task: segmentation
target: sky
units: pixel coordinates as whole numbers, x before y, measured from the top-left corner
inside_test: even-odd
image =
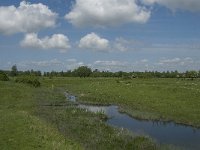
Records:
[[[45,71],[62,71],[72,70],[80,66],[85,65],[95,69],[107,71],[172,71],[177,70],[181,72],[188,70],[200,70],[200,0],[30,0],[26,1],[16,0],[0,0],[0,70],[10,70],[11,67],[16,64],[19,70],[29,70],[31,69]]]

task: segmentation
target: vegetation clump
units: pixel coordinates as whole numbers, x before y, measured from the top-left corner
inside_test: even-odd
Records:
[[[6,75],[7,74],[2,71],[0,71],[0,81],[9,81],[9,77]]]
[[[34,87],[40,87],[41,85],[40,81],[38,80],[39,79],[33,76],[20,76],[16,78],[15,81],[15,82],[20,83],[28,84],[33,86]]]
[[[10,74],[10,76],[14,77],[18,75],[18,70],[16,65],[12,66]]]
[[[76,69],[74,71],[76,75],[82,78],[82,77],[86,78],[84,77],[89,77],[91,75],[92,71],[91,69],[86,66],[83,66],[79,67]]]

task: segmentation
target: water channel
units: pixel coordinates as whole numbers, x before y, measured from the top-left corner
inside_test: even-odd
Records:
[[[188,126],[177,124],[173,122],[150,121],[145,120],[141,120],[135,119],[126,114],[122,113],[119,112],[118,107],[113,105],[109,106],[98,106],[78,104],[77,107],[85,109],[92,112],[97,112],[101,111],[105,113],[109,118],[106,122],[107,124],[115,127],[124,128],[134,132],[135,134],[140,135],[148,136],[155,140],[157,143],[164,144],[168,144],[180,147],[181,149],[188,150],[200,150],[200,129],[194,128],[190,126]],[[66,93],[66,95],[67,99],[73,102],[76,102],[76,97],[72,95],[70,95]]]

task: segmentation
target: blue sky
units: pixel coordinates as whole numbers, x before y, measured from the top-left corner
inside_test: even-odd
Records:
[[[21,1],[19,0],[0,0],[0,69],[10,69],[12,65],[16,64],[19,70],[23,70],[32,69],[36,70],[49,71],[53,70],[57,71],[73,69],[81,65],[86,65],[94,69],[117,71],[135,71],[156,70],[160,71],[175,70],[183,71],[188,70],[200,70],[200,0],[194,0],[122,0],[37,0]]]

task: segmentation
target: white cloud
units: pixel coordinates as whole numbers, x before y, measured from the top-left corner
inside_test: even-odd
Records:
[[[63,65],[63,64],[60,60],[56,59],[51,59],[53,60],[45,61],[46,60],[42,61],[36,61],[24,62],[25,65],[39,67],[45,67],[56,66]]]
[[[7,66],[3,67],[6,69],[10,69],[13,64],[16,64],[19,70],[32,70],[30,69],[45,71],[53,71],[51,70],[57,71],[61,71],[74,70],[74,69],[79,67],[80,66],[87,65],[82,62],[75,59],[59,60],[61,59],[53,58],[55,59],[44,60],[40,60],[38,61],[34,60],[30,60],[19,62],[11,62],[8,64],[7,62]]]
[[[127,62],[115,61],[111,60],[113,61],[103,61],[97,60],[99,61],[95,61],[94,64],[96,65],[100,65],[113,66],[122,66],[127,65]]]
[[[158,64],[160,65],[171,66],[179,66],[177,65],[186,66],[191,65],[195,62],[194,61],[192,58],[188,57],[184,58],[178,58],[168,59],[164,58],[160,60],[159,60]]]
[[[68,59],[66,65],[68,66],[66,67],[72,70],[79,67],[79,66],[83,66],[85,64],[83,63],[84,62],[78,61],[75,59]]]
[[[123,52],[131,50],[138,50],[142,47],[144,47],[144,43],[142,43],[142,42],[131,39],[132,40],[128,39],[125,39],[121,37],[118,38],[117,37],[113,43],[112,49],[115,50],[117,50]]]
[[[109,50],[109,41],[106,39],[100,37],[96,34],[92,32],[93,33],[88,34],[82,38],[81,39],[79,43],[79,48],[86,49],[90,49],[98,51],[105,51]]]
[[[200,0],[142,0],[144,3],[152,5],[150,4],[152,4],[156,3],[164,6],[170,9],[174,10],[179,9],[184,10],[188,10],[193,12],[200,11]]]
[[[164,58],[160,59],[157,63],[154,64],[158,71],[159,70],[164,70],[162,71],[171,70],[177,70],[181,71],[192,70],[198,70],[199,68],[199,66],[200,62],[189,57],[185,57],[187,58],[176,58],[168,59]]]
[[[114,43],[114,46],[113,47],[118,50],[122,52],[129,50],[128,49],[127,45],[130,43],[126,40],[122,38],[117,38]]]
[[[26,47],[42,49],[58,49],[62,51],[60,52],[64,52],[71,47],[69,43],[69,41],[68,37],[62,34],[55,34],[51,36],[53,37],[49,37],[47,36],[41,39],[39,39],[37,34],[35,33],[28,33],[30,34],[26,34],[24,39],[23,40],[22,42],[21,40],[21,45],[22,47]]]
[[[187,58],[170,58],[172,59],[166,58],[162,58],[158,60],[152,61],[145,59],[143,59],[135,61],[128,62],[128,61],[113,60],[109,60],[105,61],[101,60],[95,61],[92,65],[94,69],[104,70],[113,71],[121,71],[119,70],[125,71],[129,71],[127,72],[134,71],[172,71],[176,70],[180,71],[193,70],[199,70],[200,61],[198,60],[193,59],[189,57],[185,57]]]
[[[113,26],[119,25],[127,23],[143,23],[147,22],[150,17],[151,13],[145,7],[141,6],[139,6],[136,2],[136,0],[76,0],[75,4],[74,4],[72,9],[65,17],[68,21],[74,25],[79,27],[90,26],[98,27]]]
[[[94,62],[93,64],[93,68],[96,69],[107,71],[107,70],[110,71],[116,72],[119,71],[124,71],[129,72],[134,71],[138,71],[153,70],[152,67],[153,69],[153,67],[147,59],[141,59],[143,60],[138,60],[134,62],[130,62],[121,60],[108,60],[104,61],[100,60]]]
[[[144,63],[148,63],[148,60],[147,59],[143,59],[139,62]]]
[[[54,27],[56,23],[57,14],[51,11],[47,6],[40,3],[38,4],[31,4],[24,1],[22,1],[19,6],[20,7],[10,6],[0,6],[0,33],[7,34],[12,34],[20,32],[34,32],[38,31],[43,28]]]
[[[16,64],[19,70],[32,70],[30,69],[45,71],[51,71],[55,69],[58,69],[59,68],[60,70],[57,71],[60,71],[61,70],[60,68],[63,68],[64,64],[63,62],[55,58],[56,59],[44,60],[37,61],[33,60],[29,60],[20,62],[11,63],[9,66],[10,69],[12,65],[15,64]]]
[[[175,58],[171,59],[163,59],[158,62],[161,64],[176,64],[180,62],[182,60],[179,58]]]
[[[124,61],[113,60],[109,60],[103,61],[105,60],[101,61],[103,60],[97,60],[99,61],[95,61],[92,66],[93,66],[93,68],[106,71],[119,71],[124,70],[122,71],[127,70],[125,71],[132,70],[129,68],[132,68],[128,62]]]

